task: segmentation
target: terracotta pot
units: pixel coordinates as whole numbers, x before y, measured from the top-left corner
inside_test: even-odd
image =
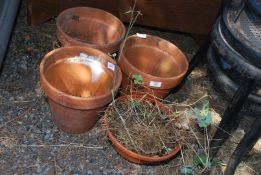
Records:
[[[142,37],[135,35],[129,37],[126,41],[122,54],[120,58],[119,65],[123,73],[122,90],[129,95],[131,88],[129,88],[133,85],[132,80],[132,75],[136,74],[142,76],[143,80],[143,86],[146,88],[141,88],[140,91],[146,92],[154,95],[160,98],[164,98],[170,90],[178,85],[182,80],[188,69],[188,62],[186,56],[173,44],[161,38],[155,36],[147,35]]]
[[[125,35],[126,31],[125,27],[121,21],[117,18],[111,14],[105,11],[99,9],[87,7],[77,7],[71,8],[66,10],[59,14],[56,24],[57,30],[57,37],[63,46],[79,45],[80,46],[87,46],[98,49],[106,53],[111,53],[115,52],[119,50],[120,43],[121,43]]]
[[[95,124],[98,119],[97,114],[104,106],[111,102],[112,98],[112,93],[111,91],[114,86],[115,95],[121,83],[122,77],[121,71],[114,60],[101,51],[92,48],[77,46],[73,46],[69,47],[65,47],[54,50],[45,55],[40,65],[40,79],[42,88],[48,97],[54,121],[59,128],[68,133],[81,133],[90,130]]]
[[[125,146],[120,143],[110,130],[109,128],[110,128],[108,121],[108,111],[112,109],[112,104],[110,104],[105,112],[104,120],[104,124],[106,129],[106,133],[113,146],[118,153],[123,157],[129,161],[132,162],[140,164],[153,164],[168,160],[172,158],[180,152],[182,145],[182,141],[181,141],[179,146],[174,149],[169,153],[162,156],[148,156],[139,154],[127,149]],[[120,101],[125,101],[125,100],[129,101],[131,97],[131,99],[141,100],[141,99],[153,104],[156,103],[159,107],[160,111],[161,110],[167,111],[169,117],[173,117],[173,114],[169,108],[162,103],[148,96],[145,97],[142,95],[135,94],[137,95],[127,96],[121,96],[115,100],[117,101],[122,100]]]

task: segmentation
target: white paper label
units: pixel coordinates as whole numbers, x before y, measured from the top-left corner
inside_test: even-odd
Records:
[[[137,36],[141,38],[147,38],[147,35],[145,34],[136,33]]]
[[[150,84],[148,84],[152,87],[161,87],[162,82],[160,82],[150,81]]]
[[[108,62],[108,63],[107,67],[113,71],[115,70],[115,65],[112,63]]]

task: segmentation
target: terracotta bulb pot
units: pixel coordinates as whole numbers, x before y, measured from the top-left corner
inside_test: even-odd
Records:
[[[120,70],[115,61],[104,53],[96,49],[79,46],[72,46],[70,47],[65,47],[54,50],[45,55],[40,65],[40,75],[41,87],[48,97],[49,102],[55,124],[64,131],[70,133],[81,133],[90,130],[95,124],[98,119],[97,113],[106,105],[112,101],[112,89],[114,88],[115,95],[122,81],[122,75]]]
[[[138,164],[153,164],[169,160],[170,159],[177,155],[180,151],[182,146],[182,140],[181,138],[180,145],[178,146],[169,153],[162,156],[148,156],[139,154],[132,151],[128,149],[122,144],[120,143],[110,130],[110,128],[108,120],[108,111],[112,109],[112,105],[111,103],[105,112],[104,120],[104,124],[106,131],[107,136],[111,142],[116,151],[123,157],[127,160]],[[156,102],[160,110],[164,111],[168,111],[167,115],[170,117],[174,116],[173,115],[171,111],[167,106],[160,102],[148,96],[144,98],[144,96],[136,94],[137,95],[127,96],[121,96],[115,100],[117,101],[121,100],[122,101],[128,101],[131,99],[130,98],[138,101],[141,99],[152,104]]]
[[[179,48],[178,48],[173,44],[161,38],[154,36],[148,35],[144,35],[141,37],[137,35],[134,35],[127,38],[125,45],[120,58],[119,65],[123,73],[122,89],[125,93],[129,94],[133,83],[132,75],[140,75],[143,79],[143,86],[147,88],[140,89],[140,91],[149,93],[154,95],[160,98],[164,98],[170,90],[178,85],[182,80],[188,69],[188,62],[186,57]]]
[[[63,46],[79,45],[80,46],[87,46],[98,49],[106,53],[111,53],[115,52],[119,50],[120,43],[121,43],[125,35],[126,31],[125,27],[121,21],[117,18],[111,14],[105,11],[99,9],[87,7],[77,7],[71,8],[66,10],[59,14],[56,24],[57,30],[57,37]]]

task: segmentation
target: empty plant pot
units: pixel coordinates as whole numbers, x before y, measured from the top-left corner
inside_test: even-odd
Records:
[[[182,80],[188,69],[188,62],[186,57],[179,48],[178,48],[173,44],[161,38],[154,36],[149,35],[145,35],[141,37],[138,34],[128,37],[125,44],[119,61],[119,65],[123,73],[122,89],[125,93],[129,94],[132,89],[133,83],[133,75],[138,75],[142,77],[142,85],[139,92],[144,92],[152,94],[157,97],[164,98],[170,90],[178,85]]]
[[[104,122],[106,133],[116,151],[123,157],[129,161],[140,164],[155,164],[163,161],[167,161],[177,155],[181,149],[183,138],[182,130],[174,129],[176,124],[177,120],[172,118],[173,116],[171,109],[162,103],[148,96],[137,95],[127,96],[121,96],[115,100],[115,103],[111,103],[105,111]],[[149,155],[134,151],[131,143],[134,143],[139,150],[150,152]],[[125,126],[122,125],[123,121],[119,120],[120,116],[124,119]],[[133,112],[131,108],[136,108],[137,111]],[[124,128],[128,128],[129,136]],[[142,111],[143,107],[149,111]],[[155,106],[152,108],[146,108],[149,106]],[[126,112],[126,105],[129,112]],[[151,114],[146,116],[146,112]],[[117,111],[115,114],[112,110]],[[139,119],[135,120],[138,116]],[[115,110],[116,107],[119,110]],[[128,142],[128,138],[131,138]],[[160,155],[156,154],[160,152]],[[126,144],[129,145],[127,148]]]
[[[54,50],[45,55],[40,65],[40,75],[41,87],[48,97],[49,102],[55,124],[64,131],[70,133],[81,133],[90,130],[95,124],[98,119],[97,113],[106,105],[112,101],[112,94],[116,94],[121,83],[122,77],[121,72],[115,61],[104,53],[96,49],[78,46],[72,46],[70,47],[65,47]],[[113,88],[114,93],[111,92]]]
[[[105,11],[99,9],[87,7],[77,7],[71,8],[66,10],[59,14],[56,24],[57,30],[57,37],[63,46],[79,45],[80,46],[87,46],[98,49],[106,53],[111,53],[115,52],[119,50],[120,43],[121,43],[125,35],[126,31],[125,27],[121,21],[117,18],[111,14]]]

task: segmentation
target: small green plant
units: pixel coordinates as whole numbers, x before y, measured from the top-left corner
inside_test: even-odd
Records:
[[[199,127],[203,128],[207,128],[212,122],[212,115],[209,109],[209,102],[204,99],[202,102],[202,108],[200,109],[196,107],[193,109],[195,110],[193,110],[198,122]]]
[[[110,54],[112,53],[107,53],[109,56],[116,60],[117,56],[117,53],[114,53]]]
[[[134,101],[131,103],[133,109],[134,108],[139,108],[141,105],[142,104],[138,101]]]
[[[185,165],[187,166],[183,166],[180,170],[181,175],[195,175],[195,171],[193,167],[190,165]]]
[[[132,75],[133,80],[135,85],[141,85],[143,83],[143,79],[141,75],[133,74],[135,75]]]
[[[176,111],[174,111],[172,115],[173,119],[175,119],[179,117],[180,113]]]
[[[196,156],[198,157],[194,159],[194,161],[195,165],[199,166],[203,166],[206,167],[211,168],[211,163],[207,157],[205,156]]]

